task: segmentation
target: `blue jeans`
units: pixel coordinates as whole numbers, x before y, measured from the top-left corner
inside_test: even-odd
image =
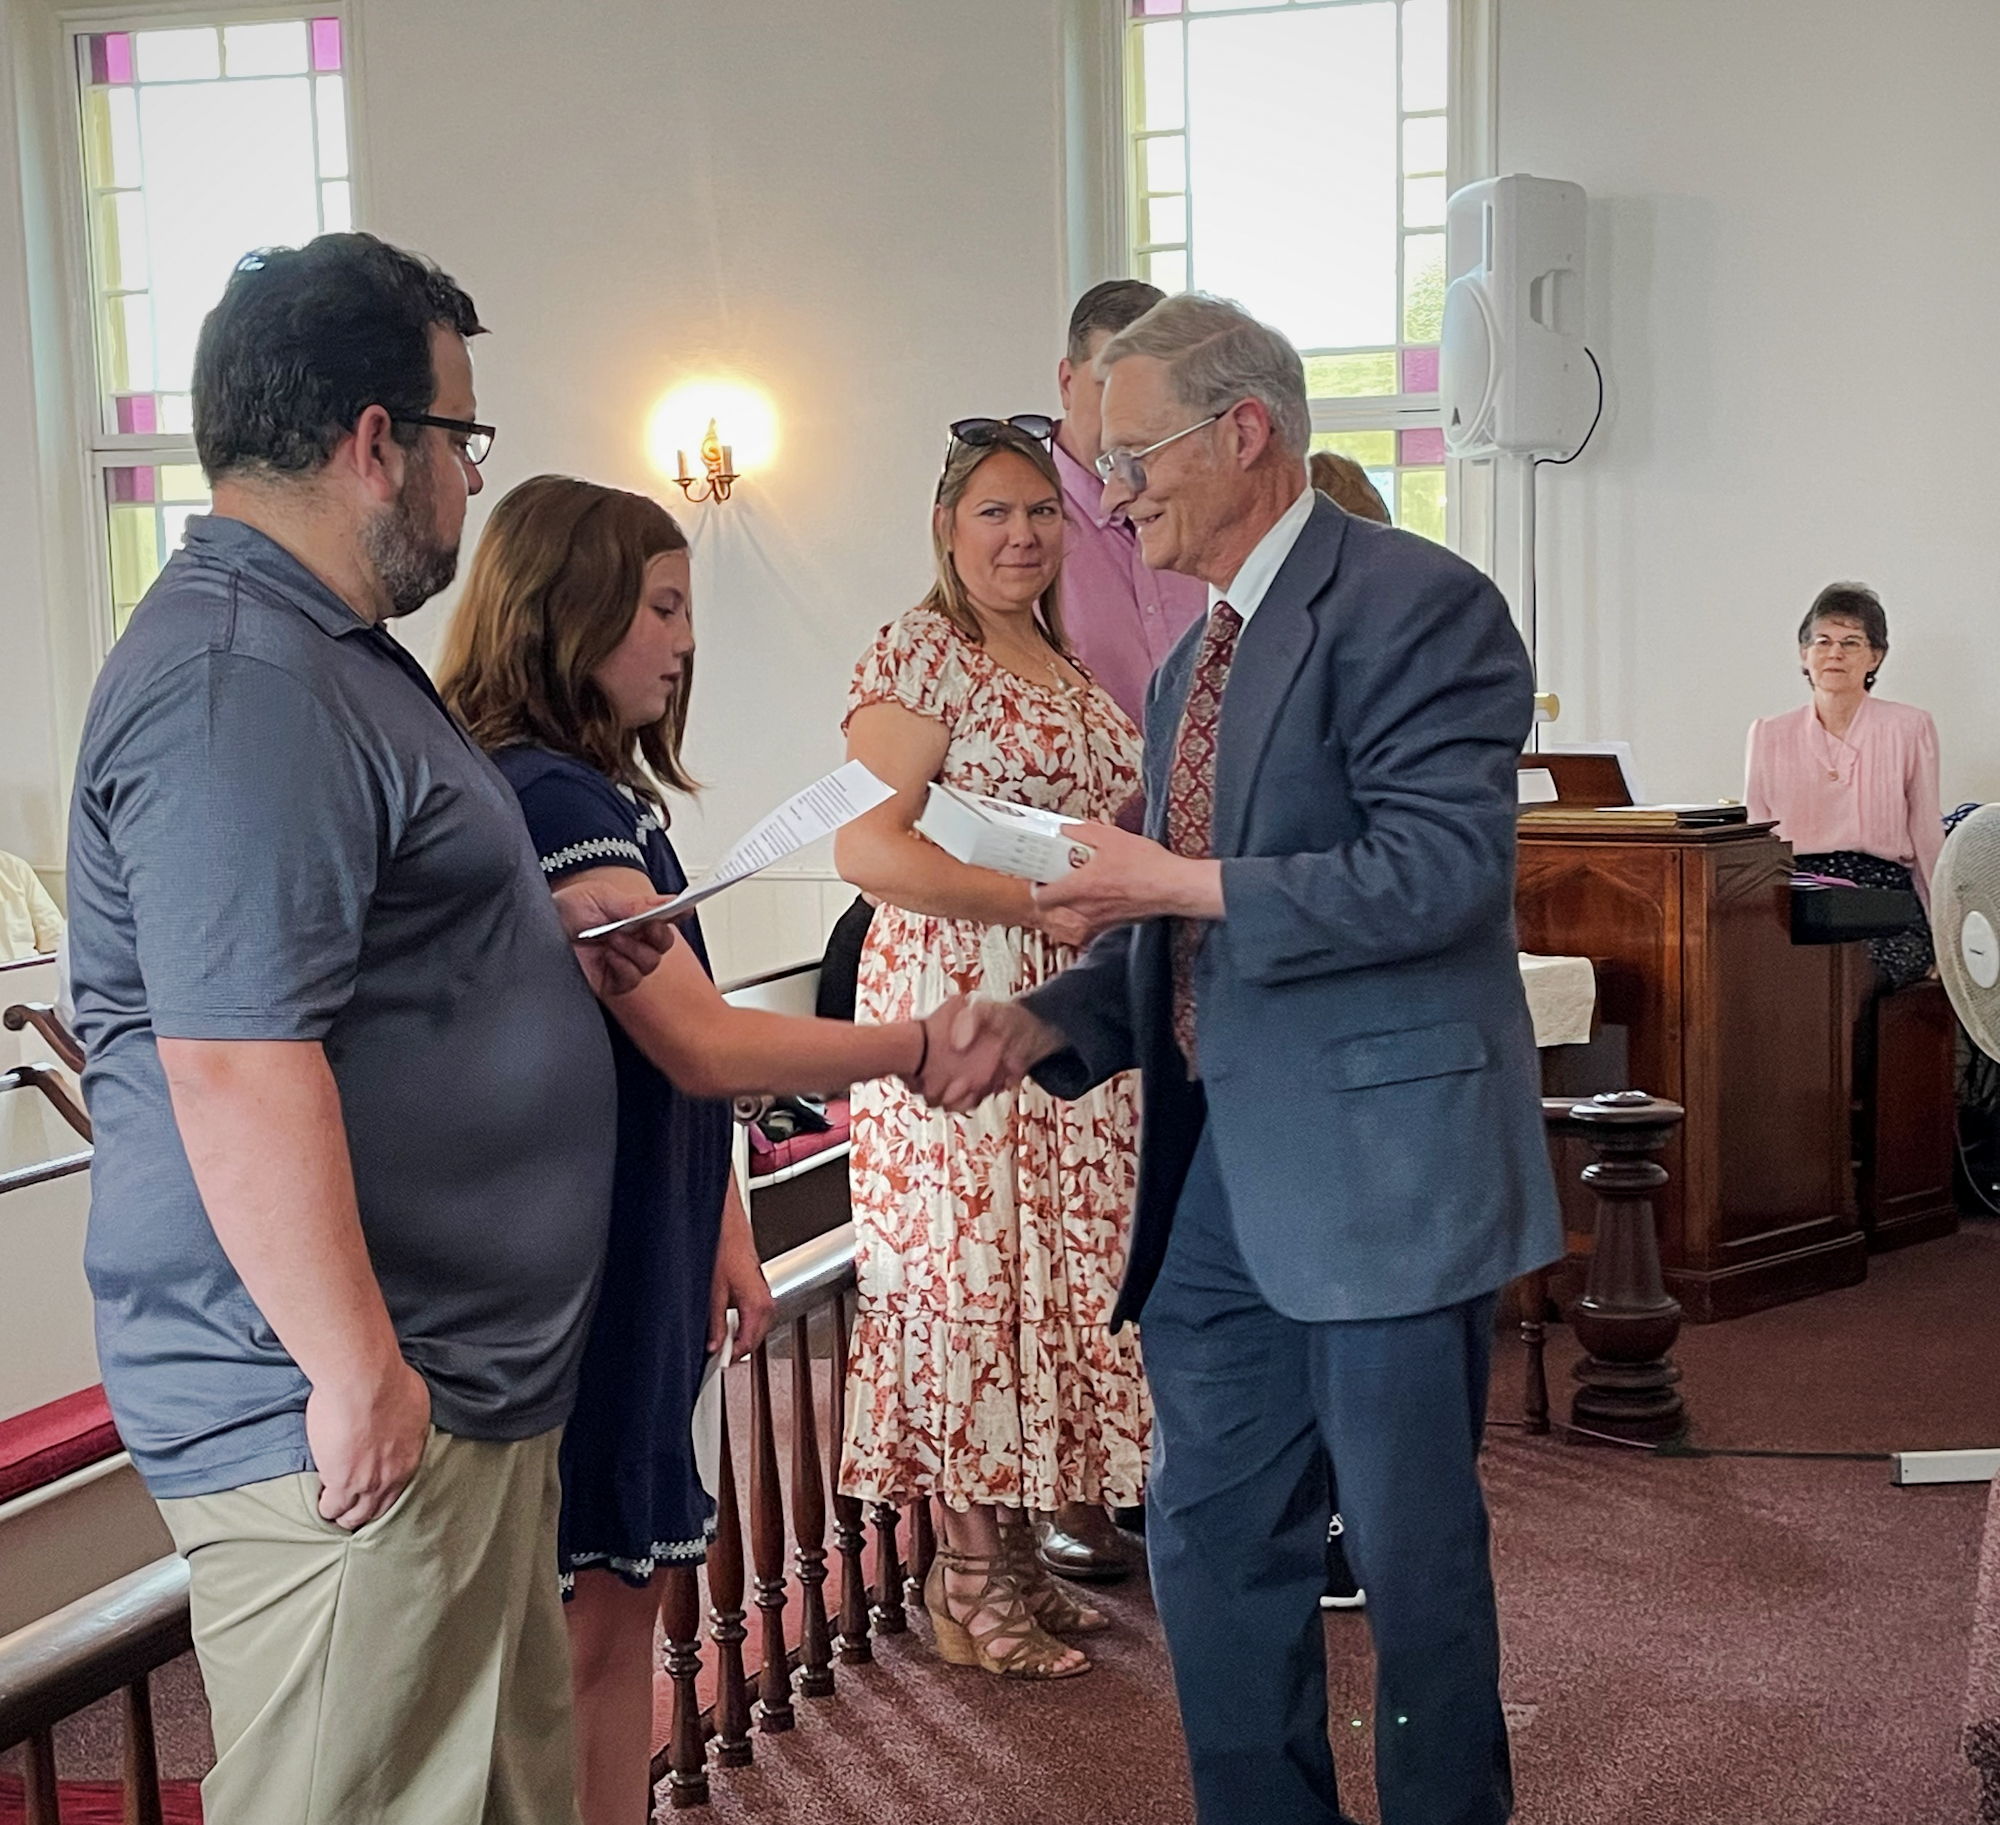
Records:
[[[1332,1825],[1342,1820],[1327,1733],[1325,1643],[1318,1607],[1336,1461],[1351,1564],[1365,1589],[1377,1658],[1377,1785],[1383,1825],[1501,1825],[1512,1813],[1510,1759],[1498,1691],[1499,1651],[1485,1508],[1475,1466],[1485,1411],[1495,1294],[1424,1314],[1382,1321],[1303,1323],[1272,1310],[1245,1267],[1210,1140],[1204,1136],[1180,1199],[1163,1270],[1141,1317],[1157,1427],[1148,1502],[1148,1547],[1155,1592],[1168,1639],[1202,1825]]]

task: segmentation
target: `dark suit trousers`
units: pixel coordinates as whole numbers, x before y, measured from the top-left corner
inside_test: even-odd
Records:
[[[1342,1819],[1328,1742],[1324,1642],[1319,1607],[1331,1496],[1330,1463],[1337,1461],[1350,1564],[1365,1590],[1377,1658],[1376,1757],[1382,1825],[1498,1825],[1512,1813],[1510,1761],[1498,1691],[1499,1654],[1486,1513],[1475,1464],[1485,1407],[1495,1296],[1415,1316],[1385,1321],[1310,1323],[1287,1319],[1267,1305],[1242,1260],[1212,1145],[1204,1135],[1181,1196],[1162,1271],[1140,1320],[1157,1427],[1148,1498],[1148,1550],[1157,1603],[1168,1636],[1201,1825],[1327,1825]]]

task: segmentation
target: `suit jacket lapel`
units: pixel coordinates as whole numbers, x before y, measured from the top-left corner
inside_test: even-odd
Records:
[[[1216,766],[1212,852],[1220,858],[1238,853],[1246,821],[1251,787],[1286,696],[1317,631],[1309,607],[1334,574],[1347,516],[1330,502],[1319,499],[1266,594],[1241,635],[1223,697]]]

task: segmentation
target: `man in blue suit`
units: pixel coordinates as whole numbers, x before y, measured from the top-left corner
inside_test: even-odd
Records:
[[[1149,564],[1203,578],[1211,604],[1154,676],[1147,703],[1147,835],[1079,825],[1091,859],[1037,895],[1102,933],[1079,964],[1015,1004],[975,1003],[942,1012],[951,1055],[934,1066],[937,1099],[963,1105],[1023,1071],[1070,1097],[1135,1065],[1143,1073],[1144,1117],[1136,1216],[1116,1323],[1141,1317],[1158,1420],[1147,1537],[1203,1822],[1338,1822],[1318,1606],[1335,1463],[1352,1561],[1367,1594],[1378,1663],[1377,1777],[1383,1825],[1496,1825],[1513,1808],[1486,1515],[1476,1471],[1498,1289],[1562,1250],[1512,919],[1517,757],[1531,725],[1531,669],[1499,592],[1475,569],[1424,539],[1349,517],[1305,482],[1309,420],[1301,359],[1284,338],[1225,301],[1189,294],[1164,301],[1103,350],[1105,508],[1129,515]]]

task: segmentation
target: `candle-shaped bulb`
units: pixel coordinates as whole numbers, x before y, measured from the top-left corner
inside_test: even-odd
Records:
[[[721,472],[726,466],[723,449],[721,445],[715,420],[711,419],[700,447],[701,456],[707,472],[712,476]]]
[[[722,473],[734,475],[733,448],[724,444],[721,448],[721,457]]]
[[[678,478],[683,482],[690,480],[690,469],[687,454],[683,448],[676,451],[678,466]]]

